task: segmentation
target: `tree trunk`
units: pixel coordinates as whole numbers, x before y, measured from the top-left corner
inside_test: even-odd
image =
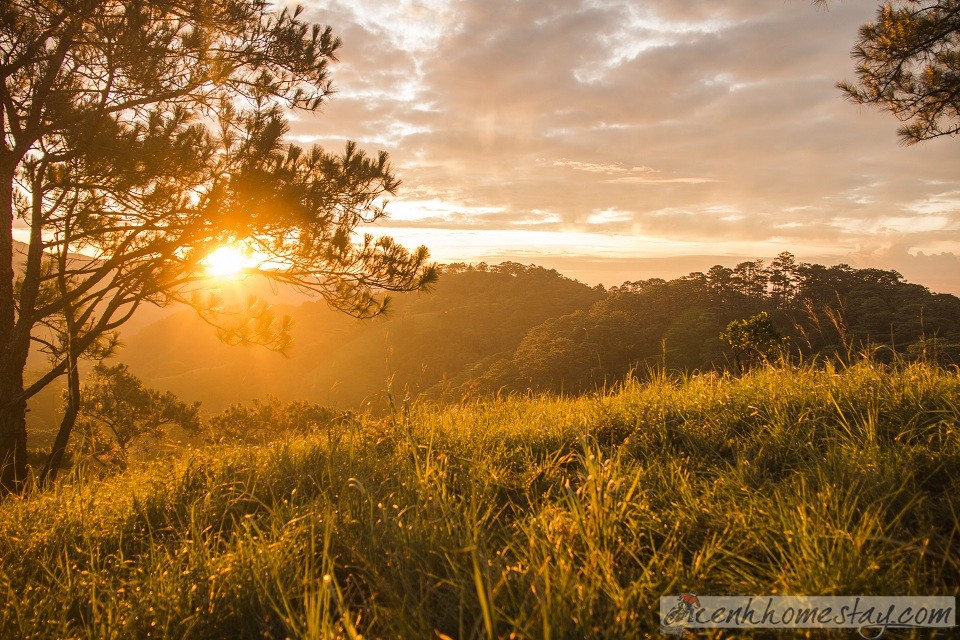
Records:
[[[14,297],[14,253],[13,232],[14,214],[13,201],[15,164],[8,158],[6,153],[0,153],[0,214],[0,361],[6,361],[16,318],[16,307]]]
[[[48,483],[54,481],[62,463],[63,459],[79,410],[81,398],[79,373],[77,369],[77,360],[71,353],[67,374],[68,378],[67,405],[54,443],[49,456],[40,475],[38,484],[42,488],[46,487]]]
[[[61,468],[66,449],[79,411],[71,405],[64,414],[54,443],[49,457],[44,466],[39,478],[38,484],[41,488],[45,488],[48,484],[54,481],[59,470]]]
[[[21,396],[23,389],[23,376],[29,344],[29,335],[25,343],[15,335],[16,305],[14,294],[13,195],[13,176],[15,164],[5,156],[0,164],[0,495],[21,492],[26,475],[26,401],[10,402],[14,398]]]
[[[0,371],[0,495],[20,492],[27,475],[26,426],[26,400],[12,403],[5,400],[21,395],[23,388],[23,365],[19,366],[15,362]]]

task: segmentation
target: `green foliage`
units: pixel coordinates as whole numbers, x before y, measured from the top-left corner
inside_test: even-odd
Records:
[[[724,342],[733,350],[735,361],[739,370],[744,371],[757,363],[774,361],[785,356],[790,342],[789,337],[783,336],[773,322],[767,312],[762,312],[747,319],[731,321],[720,335],[720,339]]]
[[[950,342],[937,337],[929,338],[924,338],[910,345],[907,350],[906,356],[909,360],[944,366],[960,362],[960,343]]]
[[[200,415],[200,402],[187,404],[169,392],[162,392],[145,387],[140,379],[130,373],[126,365],[121,364],[110,366],[99,363],[93,370],[87,382],[82,386],[80,410],[76,426],[85,450],[102,455],[116,449],[116,456],[121,464],[126,464],[129,448],[134,442],[146,436],[157,437],[163,436],[170,427],[176,427],[187,433],[197,433],[201,430]]]
[[[607,393],[573,399],[511,397],[441,409],[414,405],[383,420],[268,445],[205,448],[100,482],[77,482],[0,505],[0,584],[7,595],[0,611],[0,638],[342,638],[517,637],[521,638],[650,637],[659,632],[655,610],[659,596],[672,593],[956,595],[960,577],[960,379],[955,372],[917,363],[889,367],[864,363],[844,369],[765,367],[736,378],[717,374],[629,382]],[[927,637],[921,629],[903,637]]]
[[[891,113],[905,123],[898,132],[905,145],[942,136],[952,136],[960,133],[960,0],[887,0],[878,9],[876,21],[862,26],[852,55],[857,61],[857,84],[843,83],[839,85],[852,100],[860,104],[874,104]]]
[[[250,405],[236,404],[213,416],[206,422],[206,438],[213,442],[265,443],[274,440],[295,435],[302,435],[321,430],[328,430],[338,425],[350,423],[353,418],[350,413],[337,411],[321,405],[304,401],[296,401],[285,404],[275,397],[270,396],[264,401],[257,399]]]
[[[487,361],[470,372],[477,379],[460,387],[459,392],[470,395],[531,389],[573,393],[593,391],[636,370],[642,375],[660,369],[683,372],[721,369],[731,364],[724,346],[734,346],[734,366],[739,369],[758,361],[776,359],[789,345],[780,335],[791,334],[793,352],[803,358],[838,357],[849,363],[863,354],[889,362],[897,355],[922,354],[921,343],[946,345],[937,351],[941,364],[960,363],[955,349],[945,346],[960,343],[960,299],[952,295],[933,294],[922,286],[905,282],[899,272],[874,269],[856,269],[844,264],[827,267],[817,264],[799,263],[786,251],[766,266],[761,260],[742,262],[732,269],[718,264],[705,273],[696,272],[670,282],[660,279],[625,283],[608,291],[588,309],[549,319],[530,330],[514,352]],[[736,334],[732,345],[720,335],[735,321]],[[742,321],[760,315],[767,320]]]

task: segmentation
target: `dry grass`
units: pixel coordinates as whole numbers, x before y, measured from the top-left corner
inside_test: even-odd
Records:
[[[73,481],[49,492],[0,504],[0,584],[6,603],[0,612],[1,638],[553,638],[637,638],[658,633],[658,596],[688,590],[711,594],[957,594],[960,578],[960,381],[956,372],[920,365],[885,368],[867,363],[847,368],[769,368],[738,378],[708,376],[627,383],[605,394],[582,398],[518,397],[454,407],[398,407],[391,419],[271,446],[201,449],[103,481]]]

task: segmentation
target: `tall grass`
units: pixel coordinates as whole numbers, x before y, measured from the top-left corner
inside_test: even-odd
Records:
[[[703,594],[957,594],[960,583],[960,385],[957,373],[920,364],[890,368],[865,363],[844,369],[767,368],[736,379],[714,375],[627,383],[605,393],[581,398],[515,397],[449,407],[399,406],[390,418],[270,446],[200,449],[105,480],[77,482],[0,505],[0,638],[637,638],[658,633],[658,597],[691,589]]]

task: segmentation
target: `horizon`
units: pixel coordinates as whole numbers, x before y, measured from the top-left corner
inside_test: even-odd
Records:
[[[436,263],[441,266],[463,263],[473,266],[486,262],[491,265],[511,262],[557,270],[562,276],[590,286],[602,285],[607,288],[621,285],[626,282],[658,278],[670,281],[697,272],[705,272],[716,265],[734,268],[739,262],[761,260],[767,265],[776,256],[682,255],[655,258],[607,259],[600,257],[589,259],[542,256],[539,262],[525,262],[507,257],[495,261],[475,260],[453,260]],[[950,257],[920,254],[917,258],[928,261],[926,265],[913,265],[912,273],[905,273],[877,258],[851,256],[847,261],[828,256],[806,258],[794,255],[798,262],[822,265],[828,267],[845,264],[857,269],[871,268],[898,272],[906,282],[922,285],[932,292],[950,294],[960,297],[960,281],[942,263]],[[291,303],[291,293],[284,295],[272,287],[260,293],[276,302]],[[297,292],[293,294],[297,300],[310,301],[316,299]],[[27,245],[22,240],[16,239],[20,244]],[[253,289],[261,288],[254,284]],[[15,229],[15,236],[20,235]]]

